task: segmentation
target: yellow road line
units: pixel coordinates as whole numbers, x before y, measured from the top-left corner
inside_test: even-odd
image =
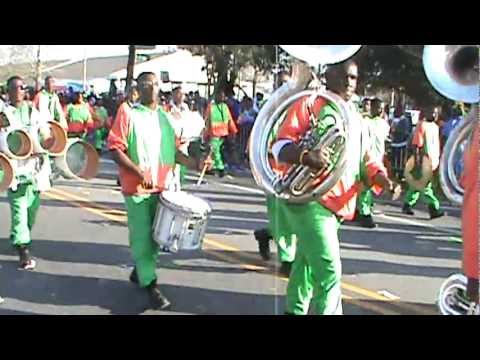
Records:
[[[69,202],[75,205],[97,215],[105,217],[111,220],[124,223],[126,219],[125,218],[109,214],[108,212],[116,211],[120,214],[122,211],[109,208],[99,204],[97,204],[90,200],[58,189],[52,189],[45,195]],[[399,304],[397,300],[393,301],[393,300],[367,289],[362,288],[348,283],[342,282],[342,288],[351,292],[371,298],[380,301],[392,303],[401,308],[403,304]],[[244,254],[240,249],[208,239],[204,239],[205,243],[220,249],[235,252],[239,252],[250,257],[250,254]],[[399,314],[394,312],[369,303],[355,304],[358,306],[364,305],[365,308],[369,308],[370,310],[384,314]],[[249,264],[239,264],[239,266],[247,270],[254,271],[265,271],[267,268]],[[209,252],[212,255],[223,260],[230,262],[238,263],[238,260],[227,255]],[[283,277],[278,277],[284,281],[288,281],[288,279]],[[61,196],[59,196],[58,193],[61,194],[70,199],[66,199]],[[80,200],[78,202],[71,199]],[[95,206],[89,206],[85,204],[93,205]],[[56,192],[56,194],[52,194],[52,192]],[[345,298],[349,300],[353,298]]]

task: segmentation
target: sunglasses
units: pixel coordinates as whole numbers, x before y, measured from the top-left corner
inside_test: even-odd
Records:
[[[27,90],[27,86],[23,85],[19,85],[15,86],[11,86],[11,88],[17,89],[23,91]]]
[[[159,82],[155,82],[146,81],[144,82],[137,83],[139,84],[137,85],[143,88],[155,87],[159,87]]]

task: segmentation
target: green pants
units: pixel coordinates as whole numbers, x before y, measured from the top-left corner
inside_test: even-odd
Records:
[[[158,195],[143,195],[141,196],[126,196],[125,200],[127,211],[129,235],[129,242],[133,259],[135,264],[140,287],[146,287],[156,280],[156,263],[158,255],[158,244],[153,240],[152,233],[152,227],[158,202]]]
[[[335,215],[317,202],[311,202],[303,205],[289,205],[289,224],[298,236],[297,252],[288,283],[286,311],[287,314],[302,315],[308,314],[311,301],[315,315],[342,315],[341,290],[341,266],[338,233],[340,223]]]
[[[373,194],[372,190],[368,188],[361,192],[357,200],[357,208],[360,215],[365,216],[369,216],[372,214],[373,204]]]
[[[184,165],[179,164],[179,165],[176,166],[180,166],[180,184],[183,185],[185,184],[186,180],[187,171],[187,167]]]
[[[288,209],[288,205],[286,201],[277,198],[271,195],[267,196],[267,197],[267,212],[269,223],[268,229],[274,240],[277,246],[279,260],[282,262],[293,262],[295,258],[297,236],[291,232],[287,224]]]
[[[418,191],[413,189],[409,186],[405,197],[404,203],[410,206],[410,207],[414,207],[418,201],[421,195],[428,206],[437,210],[440,208],[440,204],[438,200],[433,191],[432,182],[429,182],[423,192]]]
[[[212,150],[213,169],[216,170],[220,170],[220,171],[224,170],[224,162],[222,152],[222,147],[224,143],[224,139],[222,138],[213,137],[210,141],[211,150]]]
[[[38,191],[36,191],[31,183],[27,183],[18,185],[17,191],[8,190],[8,197],[10,206],[11,220],[11,233],[10,237],[14,246],[27,245],[31,243],[31,237],[30,233],[33,227],[40,205],[40,196]]]
[[[95,140],[95,147],[97,150],[101,150],[103,148],[106,137],[108,132],[107,129],[103,128],[99,128],[101,129],[96,129],[94,134]]]

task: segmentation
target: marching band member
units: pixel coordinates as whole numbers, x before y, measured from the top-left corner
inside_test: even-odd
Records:
[[[109,127],[111,131],[111,129],[118,118],[122,118],[127,117],[131,110],[137,103],[139,97],[138,90],[136,86],[131,86],[128,91],[126,99],[120,105],[117,111],[115,119],[112,124],[111,123]],[[117,181],[117,185],[121,187],[120,178],[118,176]]]
[[[215,170],[219,177],[223,177],[225,173],[225,167],[222,152],[222,148],[226,137],[235,135],[238,131],[227,104],[226,103],[226,98],[224,90],[219,90],[216,96],[215,102],[209,104],[205,113],[205,119],[207,131],[207,134],[210,138],[210,143],[212,151],[213,161],[213,169]]]
[[[203,120],[199,115],[195,117],[196,112],[192,112],[185,101],[185,94],[181,86],[179,86],[173,89],[173,94],[169,109],[169,114],[172,115],[168,117],[179,141],[179,149],[184,155],[188,156],[188,150],[191,138],[189,136],[192,129],[198,132],[199,137],[205,126]],[[174,171],[174,178],[171,185],[173,191],[179,191],[186,175],[186,167],[182,165],[176,165]]]
[[[47,155],[34,155],[26,160],[19,162],[19,166],[22,170],[16,174],[16,184],[8,190],[8,197],[11,215],[11,227],[10,238],[19,255],[20,263],[20,268],[27,270],[33,270],[37,262],[31,257],[29,249],[32,241],[31,234],[40,205],[40,192],[49,188],[50,165]],[[38,110],[24,101],[25,95],[25,87],[23,79],[18,76],[12,76],[7,82],[9,101],[5,109],[11,118],[11,125],[17,125],[28,130],[38,127],[45,145],[51,138],[48,122],[49,118],[43,118]],[[38,176],[40,168],[45,177]]]
[[[420,171],[423,157],[424,154],[431,160],[433,173],[439,167],[440,161],[440,146],[439,127],[435,122],[436,110],[430,110],[425,114],[421,114],[420,120],[415,129],[412,142],[414,150],[415,167],[413,171]],[[422,192],[415,190],[409,186],[405,196],[402,212],[409,215],[414,215],[413,209],[422,194],[429,210],[430,220],[444,216],[444,212],[440,210],[440,203],[434,192],[431,180]]]
[[[70,137],[79,137],[85,140],[89,130],[93,129],[94,125],[93,119],[90,111],[89,110],[88,105],[84,103],[83,94],[79,92],[75,92],[74,99],[73,103],[68,106],[67,111],[68,135]]]
[[[43,116],[47,116],[49,120],[58,122],[66,131],[68,127],[64,112],[61,105],[60,100],[54,89],[55,83],[55,79],[51,76],[46,76],[44,83],[44,87],[34,98],[33,102],[35,107]]]
[[[119,166],[122,189],[127,209],[129,240],[135,267],[130,276],[131,281],[137,283],[142,288],[147,289],[153,308],[166,309],[170,304],[169,300],[163,295],[157,283],[157,277],[155,272],[158,253],[158,246],[152,238],[152,228],[159,196],[164,189],[175,163],[181,163],[193,169],[203,169],[204,162],[187,157],[176,148],[176,136],[164,110],[159,107],[158,102],[159,83],[156,74],[147,72],[140,75],[137,80],[140,103],[128,112],[118,116],[110,132],[108,140],[108,148],[112,151],[114,160]]]
[[[108,113],[107,109],[103,105],[103,99],[98,99],[94,105],[94,109],[96,120],[94,138],[95,136],[95,147],[100,154],[101,152],[105,141],[108,134],[107,124],[108,120]]]
[[[368,101],[364,100],[364,109],[365,111],[369,110],[368,114],[364,112],[363,117],[364,124],[368,129],[371,144],[370,155],[374,157],[376,162],[382,163],[385,155],[385,142],[388,137],[390,129],[383,117],[383,104],[381,100],[377,98],[372,99],[367,99]],[[373,190],[367,186],[360,194],[358,199],[356,220],[359,221],[360,225],[367,228],[374,228],[377,226],[372,217],[374,201]]]
[[[464,176],[462,180],[464,189],[464,196],[462,214],[463,252],[463,271],[468,280],[467,285],[467,295],[472,302],[480,303],[479,298],[479,243],[480,239],[479,228],[479,202],[478,185],[479,181],[478,174],[478,169],[480,158],[480,127],[477,122],[469,148],[466,149],[464,157]]]
[[[341,293],[340,283],[341,277],[341,269],[338,230],[342,219],[352,219],[354,215],[356,198],[362,187],[362,177],[367,179],[366,183],[378,185],[391,191],[395,190],[394,184],[387,176],[383,164],[374,162],[366,151],[369,147],[361,121],[352,121],[354,129],[349,135],[348,150],[348,165],[339,182],[318,201],[314,201],[304,204],[289,204],[288,224],[298,237],[297,252],[291,273],[287,291],[286,313],[298,315],[307,314],[311,300],[316,314],[342,314]],[[315,169],[321,169],[329,160],[328,149],[303,151],[296,143],[309,127],[309,123],[296,125],[285,122],[281,126],[279,139],[274,145],[272,151],[275,157],[281,162],[291,164],[304,164]],[[352,113],[360,117],[351,101],[357,87],[358,67],[352,60],[331,66],[327,69],[326,78],[328,89],[340,95],[348,104]],[[329,103],[322,107],[318,120],[317,131],[324,133],[341,115],[334,104]],[[285,130],[285,127],[298,128],[295,133]]]

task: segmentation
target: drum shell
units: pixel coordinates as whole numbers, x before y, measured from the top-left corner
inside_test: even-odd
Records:
[[[153,225],[153,239],[162,247],[166,247],[174,252],[178,250],[198,250],[202,248],[203,240],[206,230],[210,212],[196,212],[173,204],[160,197]]]

